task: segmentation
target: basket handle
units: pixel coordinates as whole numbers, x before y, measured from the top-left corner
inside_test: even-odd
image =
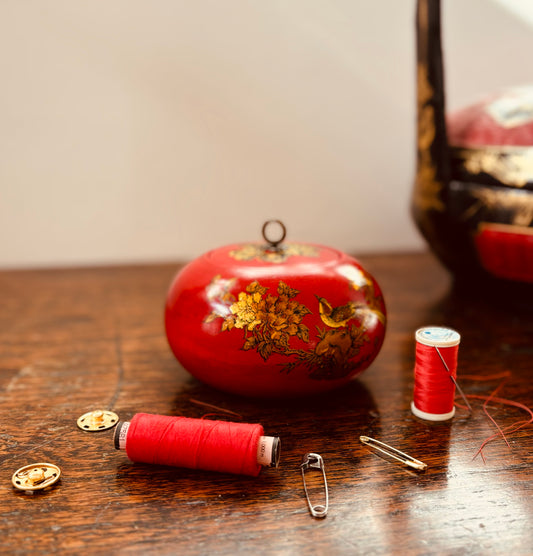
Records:
[[[427,182],[428,166],[434,170],[435,183],[440,184],[439,200],[446,206],[446,199],[447,185],[450,178],[449,157],[446,127],[443,58],[441,39],[441,17],[440,0],[417,0],[416,24],[417,38],[417,108],[418,128],[417,133],[418,155],[417,173],[425,172]]]

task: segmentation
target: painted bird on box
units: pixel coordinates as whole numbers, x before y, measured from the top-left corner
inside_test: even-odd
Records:
[[[382,312],[372,307],[370,307],[365,303],[358,303],[351,301],[346,304],[340,306],[334,307],[324,298],[317,295],[319,306],[319,311],[320,317],[323,323],[332,328],[338,328],[346,326],[350,319],[357,317],[367,318],[373,316],[383,323],[385,322],[385,317]]]
[[[332,307],[330,303],[323,297],[316,296],[319,302],[319,312],[321,320],[328,326],[334,328],[338,328],[346,325],[349,320],[355,316],[356,310],[355,304],[351,302],[341,306],[336,307]]]

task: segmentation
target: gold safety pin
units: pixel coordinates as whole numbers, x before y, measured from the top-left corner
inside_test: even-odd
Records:
[[[301,464],[301,469],[304,489],[309,509],[312,516],[318,518],[323,518],[327,516],[329,502],[327,482],[323,458],[319,454],[313,453],[306,453]],[[305,474],[308,469],[317,469],[321,471],[323,477],[325,496],[325,504],[321,504],[313,505],[310,500],[307,488]]]
[[[397,460],[408,466],[420,471],[423,471],[427,469],[427,464],[416,459],[401,451],[375,439],[365,436],[360,436],[360,441],[365,444],[392,458]]]

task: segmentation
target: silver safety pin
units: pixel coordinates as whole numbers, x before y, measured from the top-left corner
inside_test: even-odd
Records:
[[[327,482],[323,458],[319,454],[313,453],[308,453],[303,457],[303,461],[301,465],[301,469],[304,489],[309,509],[312,516],[318,518],[323,518],[327,516],[329,502]],[[305,473],[309,468],[321,470],[324,484],[325,498],[325,504],[321,504],[313,505],[310,500],[307,489]]]
[[[392,458],[397,460],[408,466],[420,471],[425,471],[428,465],[424,463],[401,451],[375,439],[365,436],[360,436],[360,441],[365,444]]]

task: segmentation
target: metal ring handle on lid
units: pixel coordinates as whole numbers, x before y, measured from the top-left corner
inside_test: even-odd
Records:
[[[286,228],[284,224],[279,220],[269,220],[264,223],[262,230],[262,234],[264,239],[269,245],[269,247],[276,249],[281,242],[285,239],[286,235]],[[267,228],[272,224],[278,224],[281,229],[281,237],[278,239],[272,239],[267,236]]]

